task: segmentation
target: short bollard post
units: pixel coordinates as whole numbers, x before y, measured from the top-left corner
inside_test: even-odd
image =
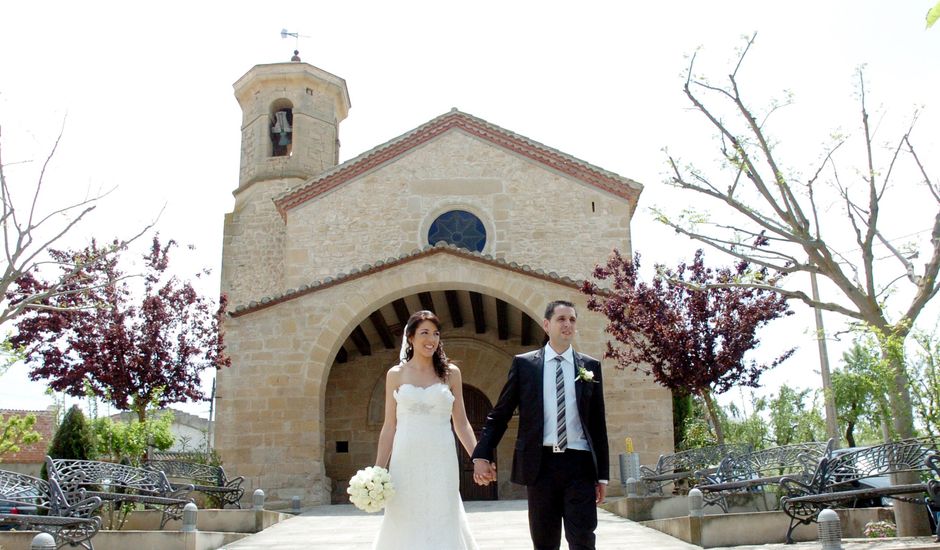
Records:
[[[33,539],[31,543],[30,550],[56,550],[56,543],[54,537],[47,533],[38,533]]]
[[[301,501],[300,496],[296,495],[292,497],[292,511],[295,513],[299,513],[301,508]]]
[[[253,494],[253,509],[255,513],[255,532],[261,532],[264,528],[264,508],[265,494],[262,489],[256,489]]]
[[[197,505],[191,502],[184,506],[182,517],[182,526],[181,531],[186,532],[193,532],[197,531],[196,525],[197,523],[197,516],[198,510]]]
[[[689,509],[689,542],[702,547],[702,534],[703,530],[702,526],[704,519],[704,502],[702,493],[698,488],[694,488],[689,491],[688,497]]]
[[[822,546],[822,550],[842,550],[841,539],[842,537],[840,519],[837,513],[831,509],[825,509],[819,513],[818,520],[818,539]]]
[[[704,504],[702,492],[698,488],[694,488],[689,491],[688,497],[689,507],[689,515],[692,517],[703,517],[704,513]]]
[[[632,438],[628,437],[625,440],[625,453],[620,453],[619,457],[620,471],[620,477],[622,485],[626,488],[627,479],[632,478],[635,480],[641,477],[640,472],[639,453],[635,452]]]
[[[627,479],[625,484],[627,496],[630,497],[637,497],[637,482],[635,478],[631,477]]]

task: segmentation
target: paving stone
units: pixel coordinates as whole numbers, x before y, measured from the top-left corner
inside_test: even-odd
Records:
[[[366,514],[349,505],[309,507],[300,515],[272,527],[260,533],[226,546],[226,550],[308,550],[312,548],[325,548],[349,550],[369,550],[381,521],[381,514]],[[518,500],[505,501],[469,502],[465,504],[471,528],[481,550],[527,550],[532,548],[528,533],[526,501]],[[647,549],[666,550],[696,550],[700,548],[607,512],[600,509],[597,550]],[[882,540],[852,539],[843,541],[843,550],[913,550],[940,549],[940,544],[932,542],[932,537],[911,538]],[[792,545],[775,544],[739,546],[733,550],[819,550],[819,543],[809,542]],[[727,547],[713,550],[732,550]]]

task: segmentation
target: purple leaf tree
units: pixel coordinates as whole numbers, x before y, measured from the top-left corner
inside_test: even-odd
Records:
[[[744,356],[759,345],[757,330],[773,320],[792,313],[783,297],[769,289],[731,286],[727,283],[746,278],[763,280],[770,287],[778,280],[768,275],[766,269],[752,270],[747,262],[740,262],[732,268],[706,268],[700,248],[691,264],[680,263],[674,271],[658,264],[651,283],[642,282],[639,277],[640,255],[636,254],[632,262],[615,250],[606,264],[595,267],[594,278],[604,282],[602,287],[593,281],[585,281],[582,290],[589,295],[588,309],[601,313],[608,318],[607,332],[621,345],[608,344],[606,357],[616,359],[618,369],[630,368],[653,376],[656,382],[681,395],[697,394],[705,403],[718,443],[724,440],[713,397],[735,386],[757,387],[762,373],[789,358],[794,350],[789,350],[765,365]]]
[[[200,374],[204,369],[230,367],[220,326],[227,304],[226,296],[221,296],[217,304],[200,295],[190,282],[169,274],[170,252],[176,243],[172,240],[163,245],[156,235],[143,259],[143,291],[136,291],[130,285],[139,278],[129,276],[120,266],[120,254],[103,255],[96,241],[80,251],[50,251],[52,258],[65,267],[67,278],[53,277],[45,282],[29,272],[19,279],[11,296],[33,295],[54,284],[59,285],[60,291],[49,296],[18,318],[11,344],[23,348],[32,380],[47,380],[51,389],[82,397],[89,391],[121,410],[134,410],[143,423],[149,406],[162,407],[173,403],[206,399],[200,388]]]

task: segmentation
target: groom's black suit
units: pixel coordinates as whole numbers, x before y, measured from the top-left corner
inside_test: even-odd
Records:
[[[559,548],[561,516],[564,509],[566,537],[570,548],[594,548],[594,529],[596,525],[595,484],[609,478],[609,458],[601,367],[599,361],[583,354],[573,352],[574,371],[576,375],[582,367],[593,374],[593,381],[575,380],[577,409],[590,452],[570,450],[560,454],[552,453],[552,447],[544,447],[544,393],[543,388],[544,348],[514,358],[504,387],[494,408],[488,416],[480,438],[472,457],[495,461],[494,451],[502,437],[515,410],[519,408],[519,428],[514,452],[511,481],[527,486],[529,501],[530,529],[536,548]],[[564,486],[575,486],[574,492],[564,490]]]

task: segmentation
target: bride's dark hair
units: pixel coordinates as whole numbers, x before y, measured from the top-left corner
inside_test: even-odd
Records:
[[[441,323],[439,319],[433,312],[426,310],[414,312],[408,320],[405,327],[405,335],[408,340],[408,344],[405,351],[406,360],[411,360],[414,355],[414,349],[411,340],[415,335],[418,325],[424,321],[429,321],[433,323],[440,332],[441,327]],[[449,366],[450,362],[444,351],[443,342],[440,340],[437,349],[432,357],[433,365],[435,373],[441,380],[446,380],[449,373]]]

